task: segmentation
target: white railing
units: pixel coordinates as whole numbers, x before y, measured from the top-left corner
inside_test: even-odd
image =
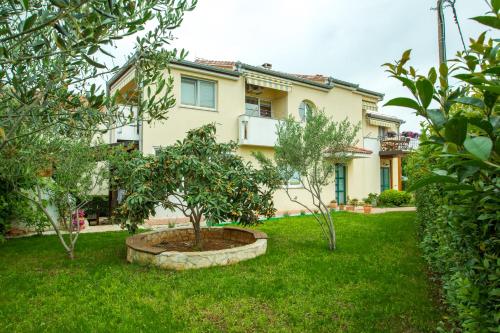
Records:
[[[139,135],[138,126],[137,122],[132,124],[126,124],[120,127],[116,128],[115,132],[116,136],[116,140],[127,141],[139,141]],[[125,106],[121,106],[124,118],[128,117],[131,113],[136,114],[136,106],[129,106],[123,105]]]
[[[395,136],[391,137],[384,137],[380,138],[380,151],[410,151],[418,149],[419,144],[419,140],[415,138],[411,138],[402,136]]]
[[[275,119],[244,115],[240,115],[238,119],[239,129],[239,136],[238,141],[240,145],[248,145],[270,147],[274,147],[277,140],[277,126],[279,121]]]

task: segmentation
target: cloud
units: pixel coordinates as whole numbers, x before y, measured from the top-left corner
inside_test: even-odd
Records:
[[[186,14],[181,27],[173,32],[177,38],[172,46],[188,49],[190,59],[197,57],[221,60],[237,60],[256,65],[269,61],[275,69],[293,73],[315,74],[320,73],[360,84],[364,88],[386,93],[386,100],[407,94],[397,81],[388,78],[381,65],[399,58],[404,50],[412,48],[412,65],[426,73],[429,67],[438,65],[436,11],[430,9],[437,3],[433,0],[374,0],[366,1],[324,0],[297,1],[285,0],[260,0],[246,1],[224,0],[200,0],[196,9]],[[468,19],[484,13],[488,9],[484,1],[463,0],[455,3],[465,37],[476,37],[484,28]],[[448,59],[462,46],[453,20],[451,10],[446,9]],[[419,130],[419,119],[408,110],[386,107],[381,111],[407,120],[402,129]],[[133,48],[133,40],[126,40],[120,48],[122,55]]]

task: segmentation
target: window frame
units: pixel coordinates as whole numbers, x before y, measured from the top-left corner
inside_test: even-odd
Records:
[[[273,116],[273,103],[271,99],[262,98],[250,95],[245,95],[245,115],[247,115],[247,111],[246,106],[247,102],[246,101],[247,98],[252,98],[257,100],[258,109],[259,115],[253,117],[258,117],[268,119],[274,119]],[[270,117],[263,117],[261,113],[261,101],[268,103],[269,103],[270,107]]]
[[[308,100],[302,100],[299,105],[298,109],[298,113],[300,121],[304,123],[307,122],[307,107],[309,107],[311,112],[313,112],[316,108],[315,104]],[[301,107],[304,103],[304,116],[303,119],[300,113]]]
[[[302,178],[299,172],[298,171],[294,171],[292,176],[287,180],[286,186],[289,188],[300,188],[303,186],[302,183]],[[297,183],[291,183],[292,180],[294,180],[297,179]],[[294,177],[297,175],[299,177]]]
[[[218,105],[218,85],[216,80],[212,80],[201,78],[185,75],[181,75],[180,94],[180,106],[186,108],[198,109],[203,110],[213,111],[217,111]],[[196,84],[195,104],[184,104],[182,101],[182,83],[183,79],[194,80]],[[201,86],[200,82],[204,82],[213,84],[214,90],[214,106],[212,107],[200,106],[200,97],[201,96],[200,92]]]

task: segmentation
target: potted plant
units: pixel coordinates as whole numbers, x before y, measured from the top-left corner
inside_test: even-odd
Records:
[[[377,206],[378,198],[378,194],[374,193],[369,193],[367,198],[366,198],[365,202],[369,203],[372,207],[376,207]]]
[[[358,201],[357,199],[351,199],[348,201],[348,205],[346,207],[346,211],[354,211]]]
[[[73,229],[77,230],[81,230],[85,229],[85,214],[84,210],[79,209],[76,213],[73,213],[72,217],[72,221]]]
[[[333,209],[337,209],[338,205],[337,206],[337,202],[334,198],[333,201],[332,199],[329,205],[329,208]]]
[[[372,205],[370,199],[366,198],[364,201],[364,203],[363,210],[365,214],[367,214],[371,213],[372,207]]]
[[[346,206],[345,203],[341,203],[340,205],[339,203],[339,209],[340,211],[344,211]]]

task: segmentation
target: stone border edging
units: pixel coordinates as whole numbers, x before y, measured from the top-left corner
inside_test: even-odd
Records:
[[[193,232],[193,228],[185,228],[167,229],[139,234],[130,237],[126,239],[127,251],[127,261],[133,263],[138,263],[148,265],[154,265],[166,269],[180,270],[229,265],[237,262],[254,258],[266,253],[267,247],[267,235],[263,232],[233,227],[214,227],[201,229],[205,237],[222,238],[236,240],[247,244],[240,246],[221,250],[194,252],[165,251],[153,245],[166,239],[181,240],[188,240]]]

